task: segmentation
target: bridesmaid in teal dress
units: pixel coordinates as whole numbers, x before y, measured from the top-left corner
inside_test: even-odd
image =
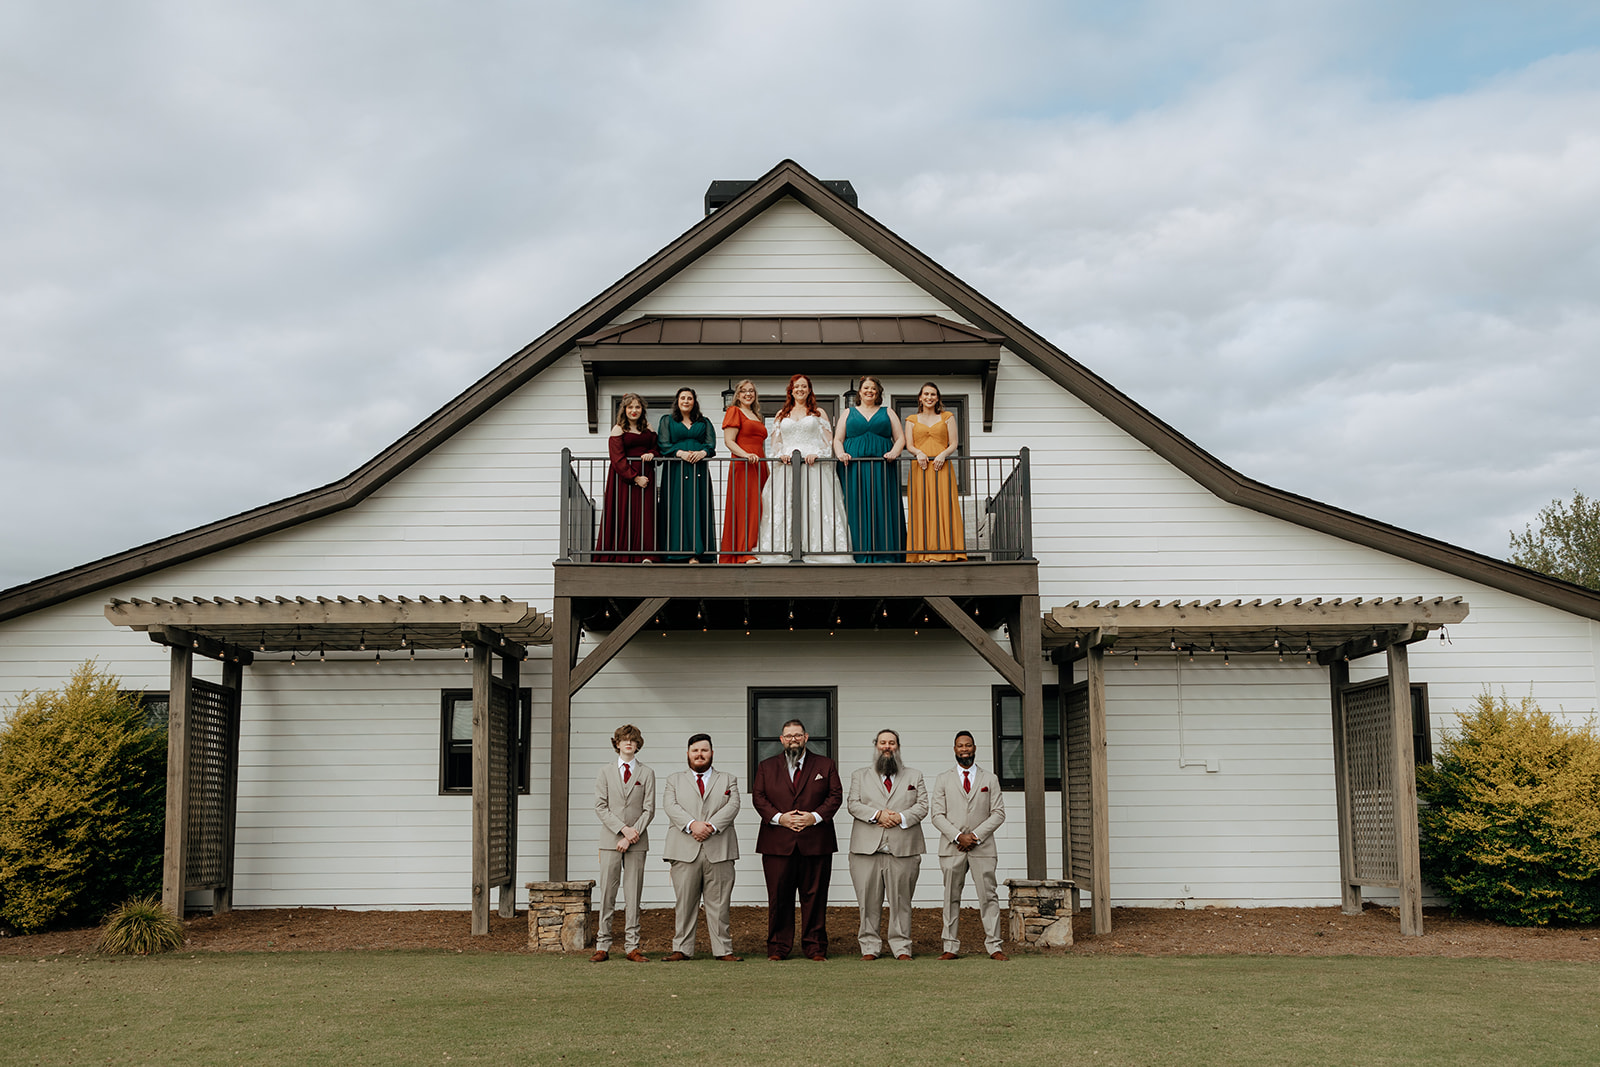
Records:
[[[716,540],[708,464],[703,462],[715,452],[715,432],[709,420],[702,415],[694,389],[686,387],[678,390],[673,411],[660,420],[657,434],[659,454],[670,462],[658,463],[660,496],[657,512],[659,528],[658,545],[666,562],[716,562]]]
[[[884,389],[876,377],[864,377],[859,388],[859,402],[836,427],[834,443],[855,560],[861,563],[899,562],[905,558],[905,518],[902,510],[898,458],[906,445],[900,422],[883,407]]]

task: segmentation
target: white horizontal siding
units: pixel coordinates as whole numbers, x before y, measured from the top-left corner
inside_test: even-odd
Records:
[[[997,383],[995,432],[983,433],[977,379],[940,378],[946,396],[967,396],[971,452],[990,456],[1031,449],[1036,548],[1046,609],[1072,600],[1466,596],[1472,617],[1411,651],[1412,679],[1428,683],[1435,728],[1444,729],[1486,684],[1580,717],[1600,702],[1600,624],[1222,502],[1009,352]],[[0,624],[0,702],[28,689],[53,688],[89,656],[136,688],[167,689],[166,650],[106,622],[101,610],[110,596],[491,594],[550,604],[560,448],[603,456],[604,437],[587,432],[581,368],[569,355],[455,435],[356,508]],[[1113,659],[1108,670],[1108,735],[1114,896],[1119,903],[1334,903],[1338,890],[1326,673],[1319,668],[1234,657],[1232,666]],[[437,796],[439,689],[469,686],[470,670],[457,656],[426,654],[413,661],[338,656],[297,667],[265,660],[246,671],[237,900],[243,906],[306,905],[464,907],[468,900],[470,800]],[[830,640],[817,635],[639,637],[581,693],[574,707],[571,874],[584,878],[595,862],[588,791],[614,725],[631,718],[647,733],[646,759],[664,773],[676,766],[681,739],[702,728],[716,736],[724,765],[744,779],[745,694],[748,684],[838,684],[846,770],[864,761],[870,735],[882,724],[903,730],[910,760],[930,776],[944,765],[955,729],[972,728],[990,759],[989,691],[997,676],[948,635],[883,633]],[[783,201],[624,314],[952,313],[796,202]],[[534,692],[534,794],[520,799],[518,882],[545,875],[549,660],[543,650],[524,665],[523,680]],[[748,808],[736,899],[745,904],[764,900]],[[1023,875],[1021,794],[1001,835],[1002,877]],[[603,381],[602,400],[627,389],[670,395],[682,378]],[[1059,803],[1052,793],[1046,815],[1052,872],[1060,871]],[[664,865],[650,864],[646,894],[654,904],[670,900]],[[924,864],[919,903],[937,901],[938,869],[931,856]],[[1218,772],[1178,766],[1179,696],[1186,757],[1217,762]],[[891,396],[914,394],[922,375],[887,376]],[[723,379],[688,379],[713,411]],[[787,375],[758,380],[770,414]],[[852,899],[843,858],[836,864],[834,900]],[[1356,679],[1381,674],[1382,658],[1352,663]],[[842,393],[844,376],[817,376],[820,393]],[[198,675],[217,680],[219,665],[199,660]]]

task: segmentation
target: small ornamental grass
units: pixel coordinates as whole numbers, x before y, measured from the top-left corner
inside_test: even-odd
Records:
[[[1432,884],[1451,896],[1456,911],[1481,915],[1509,925],[1588,924],[1600,921],[1600,738],[1592,721],[1572,727],[1542,710],[1530,697],[1514,702],[1486,691],[1443,742],[1434,766],[1418,768],[1419,795],[1428,805],[1419,814],[1423,873]]]
[[[104,926],[98,948],[102,953],[129,955],[148,955],[167,951],[180,947],[184,941],[182,924],[162,906],[159,899],[152,896],[129,900],[113,911]]]

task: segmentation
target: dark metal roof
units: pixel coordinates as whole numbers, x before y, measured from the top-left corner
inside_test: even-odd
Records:
[[[0,619],[8,618],[353,506],[566,354],[779,200],[792,197],[936,297],[966,320],[1003,337],[1005,347],[1223,500],[1589,618],[1600,619],[1600,593],[1266,485],[1234,471],[1009,314],[789,159],[783,161],[744,191],[515,354],[358,470],[332,484],[0,592]]]
[[[613,325],[576,340],[578,347],[617,345],[813,345],[912,344],[917,345],[975,343],[997,345],[1004,343],[1004,336],[932,315],[898,316],[653,316]]]

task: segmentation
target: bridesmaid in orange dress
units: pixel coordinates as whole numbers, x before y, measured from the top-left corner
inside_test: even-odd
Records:
[[[916,461],[910,472],[909,482],[907,562],[965,561],[964,531],[955,466],[948,461],[959,445],[959,430],[952,413],[943,408],[940,391],[934,383],[923,384],[918,397],[918,411],[906,419],[907,451]]]
[[[722,423],[725,441],[733,457],[729,464],[723,534],[719,561],[723,563],[754,563],[759,561],[751,552],[757,544],[761,513],[761,493],[769,475],[765,461],[764,444],[768,431],[760,413],[758,393],[752,381],[746,379],[737,384],[734,405],[728,409]]]

